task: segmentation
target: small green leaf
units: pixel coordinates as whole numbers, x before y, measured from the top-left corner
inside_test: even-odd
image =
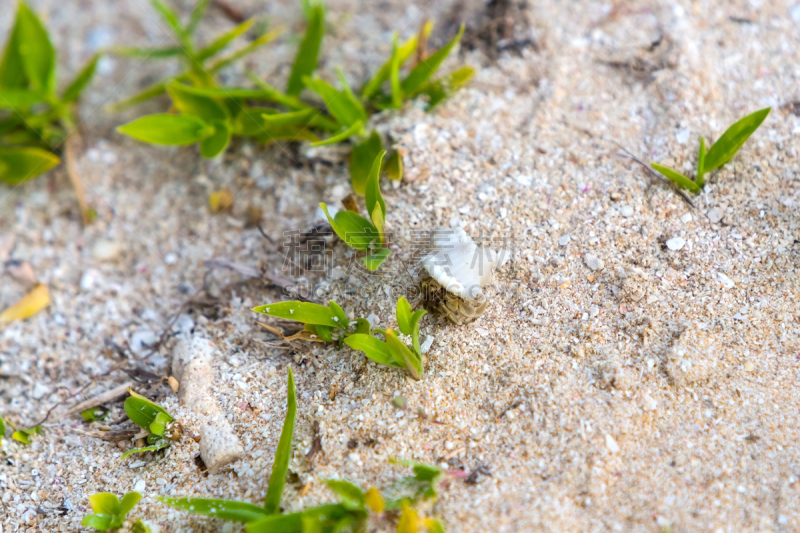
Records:
[[[324,325],[336,328],[340,325],[334,320],[335,316],[334,312],[328,307],[318,304],[308,302],[290,301],[285,301],[259,306],[252,309],[253,311],[278,318],[287,319],[307,324]]]
[[[362,90],[362,97],[367,99],[374,95],[386,81],[390,79],[392,67],[395,60],[395,54],[383,64],[370,81],[366,84]],[[400,67],[412,55],[417,48],[418,42],[418,36],[414,35],[402,44],[398,49],[396,56]],[[426,39],[432,29],[433,25],[429,22],[423,29]]]
[[[310,533],[320,531],[325,533],[332,532],[333,525],[339,520],[353,513],[340,504],[328,504],[304,510],[303,512],[279,515],[272,515],[246,525],[246,532],[251,533]]]
[[[118,514],[122,517],[126,517],[129,512],[133,509],[140,500],[142,496],[140,493],[133,491],[125,494],[120,502],[120,509]]]
[[[354,349],[364,352],[368,358],[380,364],[392,366],[400,366],[393,358],[387,343],[368,334],[356,333],[348,336],[344,340],[345,344]]]
[[[20,12],[22,9],[22,3],[21,1],[16,18],[4,50],[2,61],[0,61],[0,88],[13,89],[24,89],[28,88],[27,77],[19,49],[21,35]]]
[[[297,409],[296,392],[293,374],[290,367],[288,370],[288,383],[287,412],[277,449],[266,495],[264,508],[268,514],[276,514],[280,512],[280,503],[288,469],[292,454],[292,441]]]
[[[155,451],[160,450],[169,446],[171,441],[165,440],[154,445],[131,449],[125,452],[121,457],[121,459],[125,459],[133,454],[141,453],[151,451]]]
[[[81,417],[86,421],[89,422],[101,421],[106,419],[110,411],[100,406],[96,406],[98,407],[93,407],[80,412]]]
[[[446,533],[441,521],[434,519],[425,519],[425,525],[428,529],[428,533]]]
[[[374,271],[378,269],[381,265],[391,254],[391,250],[388,248],[381,248],[363,258],[364,263],[366,268],[370,271]]]
[[[399,150],[394,150],[391,154],[386,165],[386,171],[390,180],[395,181],[400,181],[403,179],[404,169],[403,160]]]
[[[420,327],[419,324],[422,317],[428,313],[424,309],[420,309],[412,314],[410,320],[411,333],[410,334],[412,337],[412,345],[415,352],[418,357],[421,357],[421,350],[419,340],[419,332]]]
[[[252,53],[273,40],[282,33],[282,29],[275,29],[260,36],[256,39],[245,46],[220,59],[209,67],[209,72],[213,74],[237,61],[242,58]]]
[[[698,156],[697,173],[695,181],[699,188],[703,189],[704,185],[705,163],[705,158],[707,153],[705,145],[705,139],[701,136]]]
[[[289,125],[276,125],[265,120],[265,116],[272,116],[276,115],[276,111],[268,108],[242,108],[233,123],[234,131],[236,135],[253,137],[263,142],[267,142],[284,139],[293,140],[310,140],[314,141],[318,139],[308,128]]]
[[[299,46],[287,85],[286,94],[292,96],[296,96],[301,92],[305,85],[304,78],[312,75],[316,68],[321,44],[324,32],[324,23],[325,13],[323,4],[317,4],[312,9],[310,13],[309,23],[304,37]]]
[[[174,419],[164,408],[133,391],[129,389],[130,396],[125,400],[124,409],[129,418],[137,425],[144,429],[150,429],[150,425],[154,422],[159,414],[163,415],[160,420],[167,420],[167,423],[171,423]]]
[[[111,49],[113,54],[125,57],[139,57],[149,59],[161,59],[172,58],[183,54],[184,52],[182,47],[178,46],[157,48],[137,47],[132,47],[118,46]]]
[[[366,192],[367,182],[375,159],[382,150],[382,144],[381,139],[378,133],[373,131],[366,140],[353,146],[350,157],[350,169],[351,183],[355,193],[363,196]]]
[[[237,522],[249,523],[269,515],[263,507],[254,504],[218,499],[192,498],[179,498],[157,497],[156,499],[165,504],[191,513],[204,515]]]
[[[331,490],[339,496],[341,504],[348,510],[364,510],[365,506],[365,494],[361,489],[348,481],[340,480],[326,480],[325,483]]]
[[[203,91],[177,82],[171,82],[166,88],[177,110],[184,114],[196,116],[208,122],[215,121],[224,121],[229,118],[229,114],[226,108]]]
[[[60,159],[49,151],[38,148],[26,147],[15,147],[13,148],[0,148],[0,181],[11,185],[15,185],[39,175],[59,164]]]
[[[333,342],[332,329],[331,327],[322,325],[315,325],[314,328],[315,333],[325,342]]]
[[[172,417],[169,415],[162,412],[158,412],[155,417],[152,423],[150,424],[148,429],[150,430],[151,434],[161,437],[163,437],[166,431],[167,426],[172,422]]]
[[[116,129],[120,132],[141,141],[154,144],[183,146],[196,143],[214,134],[214,128],[199,118],[188,116],[169,114],[156,114],[144,116]]]
[[[230,143],[231,137],[231,131],[230,127],[226,121],[216,121],[212,124],[214,128],[214,134],[202,140],[200,150],[203,157],[208,159],[212,159],[224,153]]]
[[[218,53],[222,50],[235,39],[250,30],[257,20],[254,16],[216,38],[211,44],[198,51],[196,55],[196,60],[202,62]]]
[[[185,33],[190,36],[194,34],[199,23],[207,10],[211,0],[198,0],[190,15],[190,19],[185,28]]]
[[[38,426],[34,428],[29,430],[23,430],[21,429],[13,432],[12,439],[25,444],[31,444],[31,437],[36,434],[40,434],[42,429]]]
[[[355,334],[365,334],[370,335],[371,325],[368,320],[359,317],[356,321],[356,325]]]
[[[164,21],[168,24],[175,34],[179,41],[187,52],[187,53],[191,53],[191,43],[188,35],[182,26],[178,15],[166,4],[158,0],[151,0],[151,4],[162,17]]]
[[[703,169],[704,173],[710,171],[722,166],[732,159],[738,151],[747,140],[758,128],[766,118],[770,112],[772,108],[766,108],[755,112],[741,119],[728,128],[723,134],[710,148],[706,154]]]
[[[279,515],[277,514],[262,518],[256,521],[250,522],[246,527],[247,533],[311,533],[304,527],[303,520],[303,512]]]
[[[411,97],[417,94],[436,71],[445,59],[460,40],[464,32],[464,25],[462,24],[457,35],[453,39],[440,49],[418,64],[401,83],[401,88],[404,94]]]
[[[116,515],[100,514],[91,514],[84,517],[81,523],[82,526],[91,527],[100,531],[109,531],[119,529],[122,525],[122,519]]]
[[[367,114],[361,102],[356,99],[348,89],[338,90],[329,83],[317,77],[313,79],[307,76],[303,78],[306,85],[312,90],[321,96],[329,112],[339,123],[348,128],[360,121],[363,125],[367,120]]]
[[[35,13],[29,8],[25,2],[20,2],[16,23],[19,31],[17,45],[23,68],[31,89],[49,94],[53,92],[55,81],[55,52],[46,29]]]
[[[678,186],[678,187],[686,189],[694,193],[700,193],[700,188],[694,181],[674,170],[668,167],[652,162],[651,161],[651,166],[656,170]]]
[[[349,328],[349,321],[343,309],[339,304],[330,299],[329,306],[333,313],[334,317],[338,319],[339,328],[344,329]]]
[[[402,106],[403,92],[400,81],[400,76],[399,72],[400,66],[400,59],[397,41],[397,33],[393,37],[390,74],[392,107],[398,109]]]
[[[0,88],[0,109],[12,109],[19,112],[24,109],[44,100],[43,95],[38,92],[26,89],[4,89]]]
[[[65,90],[62,98],[62,102],[69,103],[76,101],[89,83],[94,75],[97,63],[99,59],[99,55],[95,55],[77,75]]]
[[[293,112],[285,113],[263,114],[264,123],[271,126],[303,126],[308,125],[310,120],[316,115],[321,112],[313,108],[309,108],[302,110]]]
[[[400,297],[397,302],[396,309],[396,317],[399,330],[405,335],[411,335],[412,331],[411,319],[412,315],[412,310],[411,306],[405,297]]]
[[[352,211],[342,210],[336,213],[335,219],[330,216],[327,207],[324,203],[320,203],[320,207],[323,209],[330,224],[335,233],[349,246],[355,249],[363,251],[368,250],[373,242],[379,241],[380,236],[377,230],[370,221]]]
[[[5,436],[5,422],[1,416],[0,418],[0,441],[1,443]],[[363,319],[358,319],[361,320]]]
[[[107,492],[93,494],[88,497],[90,506],[94,513],[99,514],[103,514],[119,516],[121,514],[122,506],[120,500],[115,494]]]
[[[471,67],[467,66],[456,70],[441,79],[429,83],[425,85],[419,93],[428,95],[428,104],[427,109],[429,111],[439,104],[465,85],[474,76],[475,70]]]
[[[319,146],[330,145],[338,143],[348,139],[353,136],[361,133],[363,129],[363,124],[361,121],[357,121],[349,127],[337,134],[331,136],[321,141],[312,143],[312,146]]]
[[[380,189],[380,174],[382,162],[387,151],[383,150],[377,154],[374,160],[369,174],[367,179],[365,197],[367,209],[371,219],[381,238],[381,242],[385,242],[384,229],[385,224],[386,206],[385,202],[382,197]]]
[[[421,361],[397,336],[393,330],[387,328],[386,333],[386,342],[393,357],[396,362],[406,368],[415,380],[421,379],[423,372]]]

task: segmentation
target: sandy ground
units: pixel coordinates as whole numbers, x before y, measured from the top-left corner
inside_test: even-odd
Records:
[[[133,513],[165,531],[237,531],[238,526],[174,512],[154,501],[155,495],[198,495],[258,502],[263,498],[284,414],[286,370],[290,364],[298,381],[299,411],[292,471],[299,475],[283,494],[287,511],[332,499],[320,480],[341,476],[365,486],[385,486],[405,473],[386,458],[410,458],[471,472],[482,464],[492,472],[472,484],[457,479],[442,491],[434,510],[452,531],[800,531],[798,426],[800,351],[798,300],[798,117],[788,105],[799,97],[800,6],[754,0],[747,2],[531,2],[502,20],[517,22],[501,40],[491,38],[483,2],[381,3],[380,7],[347,0],[328,3],[336,29],[326,42],[324,73],[339,65],[356,84],[388,54],[393,28],[408,36],[426,16],[439,22],[433,41],[442,43],[463,19],[475,35],[449,67],[463,61],[481,69],[471,86],[430,115],[413,106],[374,118],[374,125],[406,151],[407,183],[384,186],[395,258],[378,277],[348,270],[352,259],[341,243],[332,245],[329,279],[309,274],[308,284],[327,281],[352,316],[377,315],[383,325],[394,325],[393,301],[415,283],[412,266],[419,230],[458,224],[471,234],[514,251],[513,261],[498,274],[490,308],[477,322],[460,328],[425,319],[422,337],[434,336],[422,382],[366,361],[359,352],[316,347],[295,353],[274,348],[249,307],[282,298],[280,292],[227,271],[208,272],[203,260],[222,259],[281,273],[281,233],[313,226],[317,201],[336,202],[349,192],[347,168],[338,149],[238,144],[221,161],[203,162],[194,150],[147,147],[113,132],[113,127],[139,113],[163,109],[163,99],[121,116],[107,115],[101,108],[176,67],[170,63],[106,59],[82,106],[84,146],[78,168],[100,220],[82,230],[70,187],[60,171],[0,194],[0,235],[17,237],[9,258],[28,261],[53,295],[47,311],[0,331],[0,413],[22,427],[40,420],[50,407],[91,396],[128,380],[120,364],[165,375],[173,339],[158,353],[139,361],[170,318],[181,312],[172,332],[207,336],[216,344],[217,393],[247,451],[226,473],[204,476],[194,461],[196,422],[166,386],[136,386],[154,396],[181,421],[188,436],[160,455],[122,459],[119,446],[84,435],[96,429],[54,412],[32,446],[2,441],[0,522],[4,531],[78,531],[92,492],[144,489],[145,497]],[[63,81],[101,45],[168,43],[168,36],[144,0],[62,2],[37,0],[31,3],[45,15],[59,49]],[[763,127],[690,207],[666,186],[653,181],[614,145],[691,172],[699,136],[716,137],[736,118],[764,106],[775,106]],[[296,38],[290,35],[245,64],[279,84],[287,75]],[[296,33],[303,23],[294,2],[242,2],[245,13],[264,13]],[[210,215],[206,205],[209,192],[225,187],[237,194],[233,214]],[[242,222],[249,204],[263,209],[274,247]],[[26,288],[6,275],[0,278],[0,308],[17,301]],[[309,463],[313,420],[319,423],[324,449]],[[217,12],[199,30],[206,38],[229,24]],[[204,286],[203,305],[179,306]],[[225,73],[229,83],[243,83],[240,68]],[[0,11],[0,29],[7,31],[13,13]],[[665,247],[674,236],[686,241],[679,251]],[[392,406],[397,395],[407,399],[406,411]],[[85,395],[69,399],[95,377]]]

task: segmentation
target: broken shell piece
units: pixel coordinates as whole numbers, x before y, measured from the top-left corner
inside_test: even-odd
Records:
[[[455,324],[459,325],[471,322],[486,310],[488,302],[482,290],[492,282],[494,270],[505,261],[505,253],[498,254],[487,248],[478,247],[462,228],[439,229],[432,231],[430,243],[431,252],[423,258],[422,264],[428,275],[421,283],[423,298],[426,308],[433,313],[447,318]]]

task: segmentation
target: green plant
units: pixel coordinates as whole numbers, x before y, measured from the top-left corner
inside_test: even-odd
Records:
[[[86,515],[83,519],[81,525],[94,528],[99,531],[111,531],[119,529],[125,525],[127,515],[136,505],[142,497],[139,492],[128,492],[121,500],[113,493],[103,492],[89,496],[89,502],[94,514]],[[138,519],[129,524],[129,529],[134,533],[150,533],[150,528]]]
[[[292,453],[292,441],[296,418],[297,403],[296,398],[296,390],[292,371],[288,368],[287,401],[287,411],[278,445],[263,507],[248,503],[217,499],[193,498],[175,498],[159,497],[158,500],[168,505],[193,513],[216,517],[222,519],[240,522],[251,522],[280,512],[280,502]]]
[[[721,167],[732,159],[747,140],[760,126],[772,109],[766,108],[746,116],[730,126],[716,142],[706,151],[705,138],[701,136],[698,157],[697,171],[694,180],[673,169],[651,161],[651,167],[667,178],[680,188],[688,190],[693,193],[698,193],[705,187],[705,174]]]
[[[339,502],[320,506],[289,514],[280,514],[280,502],[292,453],[292,440],[296,416],[296,393],[293,375],[289,368],[288,379],[287,413],[279,441],[263,507],[250,503],[219,499],[158,497],[162,503],[188,512],[247,524],[246,529],[249,533],[314,533],[357,532],[366,531],[366,525],[370,515],[381,516],[385,510],[398,510],[402,512],[397,531],[412,533],[423,527],[433,533],[444,532],[441,523],[437,520],[420,518],[414,507],[419,501],[435,498],[437,486],[445,473],[439,468],[407,461],[393,461],[393,463],[413,468],[415,475],[403,478],[390,487],[386,499],[375,487],[365,491],[345,480],[327,480],[326,484],[339,498]],[[332,318],[342,316],[337,312],[330,312],[310,307],[305,309],[294,307],[295,311],[316,321],[336,323]],[[286,307],[287,314],[293,317],[292,307]],[[407,529],[399,529],[404,522]]]
[[[124,409],[129,418],[138,426],[150,432],[147,438],[148,446],[128,450],[122,456],[122,460],[135,453],[160,450],[167,447],[171,442],[167,433],[167,429],[174,419],[165,409],[146,398],[129,389],[130,396],[125,400]]]
[[[372,163],[366,185],[366,206],[371,221],[352,211],[346,210],[340,210],[332,218],[325,203],[319,203],[334,231],[348,246],[360,251],[368,253],[362,260],[369,271],[375,271],[392,253],[386,245],[385,227],[386,205],[380,190],[380,173],[385,151],[379,151]]]
[[[35,177],[58,165],[62,154],[71,158],[68,141],[78,125],[74,104],[93,77],[98,58],[94,56],[59,95],[56,89],[56,54],[46,28],[36,14],[24,1],[20,1],[13,26],[0,62],[0,181],[14,185]],[[90,209],[84,204],[81,183],[68,166],[68,173],[74,184],[84,217],[91,218]]]
[[[332,300],[328,306],[308,302],[290,301],[273,303],[253,308],[253,311],[278,318],[296,321],[305,324],[305,330],[326,342],[335,342],[343,343],[354,349],[362,351],[370,359],[378,363],[407,370],[414,379],[421,379],[423,374],[422,359],[419,340],[419,322],[426,313],[423,309],[413,312],[407,300],[402,296],[397,303],[396,313],[399,330],[402,334],[411,337],[411,347],[407,346],[392,329],[373,328],[365,318],[358,318],[352,326],[342,308]],[[374,335],[383,335],[384,341]]]

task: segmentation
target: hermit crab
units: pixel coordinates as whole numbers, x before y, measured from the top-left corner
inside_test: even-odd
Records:
[[[422,259],[421,263],[426,275],[420,283],[424,306],[433,314],[445,317],[454,324],[460,325],[472,322],[487,309],[488,301],[482,289],[492,282],[493,272],[505,259],[505,252],[498,254],[488,248],[478,247],[469,235],[461,228],[439,228],[431,232],[430,244],[430,252]]]

